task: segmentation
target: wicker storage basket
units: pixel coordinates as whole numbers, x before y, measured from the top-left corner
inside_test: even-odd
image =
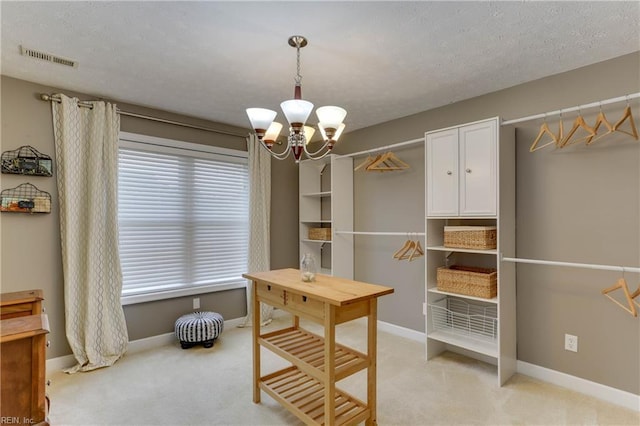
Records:
[[[497,246],[497,228],[494,226],[444,226],[444,247],[476,249],[495,249]]]
[[[483,298],[493,298],[497,296],[497,273],[496,269],[454,265],[450,267],[441,267],[437,269],[437,286],[438,290],[454,293]]]
[[[319,240],[330,241],[332,238],[331,228],[310,228],[308,238],[312,240]]]

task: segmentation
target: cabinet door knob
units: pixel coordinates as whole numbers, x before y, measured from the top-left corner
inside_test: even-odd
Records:
[[[452,175],[452,171],[447,171],[447,175]]]
[[[471,173],[471,169],[467,168],[466,171],[467,173]]]
[[[46,385],[49,386],[51,385],[51,381],[49,380],[47,380]]]
[[[49,340],[47,340],[46,345],[47,348],[50,347],[51,343]]]

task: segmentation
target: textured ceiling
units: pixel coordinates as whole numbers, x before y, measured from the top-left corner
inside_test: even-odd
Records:
[[[278,103],[292,97],[295,71],[295,50],[287,45],[288,37],[297,33],[309,38],[309,45],[301,51],[304,98],[319,106],[330,104],[347,108],[347,131],[376,124],[640,50],[640,2],[214,2],[1,2],[1,72],[5,75],[34,82],[235,125],[249,127],[244,108],[258,106],[279,110],[279,121],[285,121]],[[78,61],[80,65],[74,69],[19,55],[20,45]]]

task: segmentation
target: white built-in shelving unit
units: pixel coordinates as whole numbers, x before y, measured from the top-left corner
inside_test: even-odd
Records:
[[[428,360],[447,350],[461,352],[497,364],[498,380],[502,386],[516,370],[516,328],[515,265],[500,262],[500,256],[515,256],[515,145],[513,129],[501,129],[498,117],[426,133],[425,159],[426,163],[426,293],[426,355]],[[437,289],[437,268],[452,265],[473,266],[498,269],[497,298],[487,299],[445,292]],[[497,230],[497,249],[483,250],[444,247],[444,226],[495,226]]]
[[[348,231],[353,231],[353,160],[349,157],[341,157],[331,154],[319,160],[304,160],[299,163],[299,215],[300,259],[304,253],[311,253],[319,264],[319,272],[344,278],[353,279],[353,234],[336,234],[335,230]],[[310,228],[328,227],[332,229],[331,240],[312,240],[308,238]]]

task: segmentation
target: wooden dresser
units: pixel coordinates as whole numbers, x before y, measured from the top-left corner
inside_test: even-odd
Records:
[[[45,350],[48,345],[46,338],[49,328],[47,315],[42,313],[42,290],[37,290],[0,294],[0,418],[6,423],[27,425],[48,425],[48,402],[45,394],[46,378],[45,374],[46,358]]]

